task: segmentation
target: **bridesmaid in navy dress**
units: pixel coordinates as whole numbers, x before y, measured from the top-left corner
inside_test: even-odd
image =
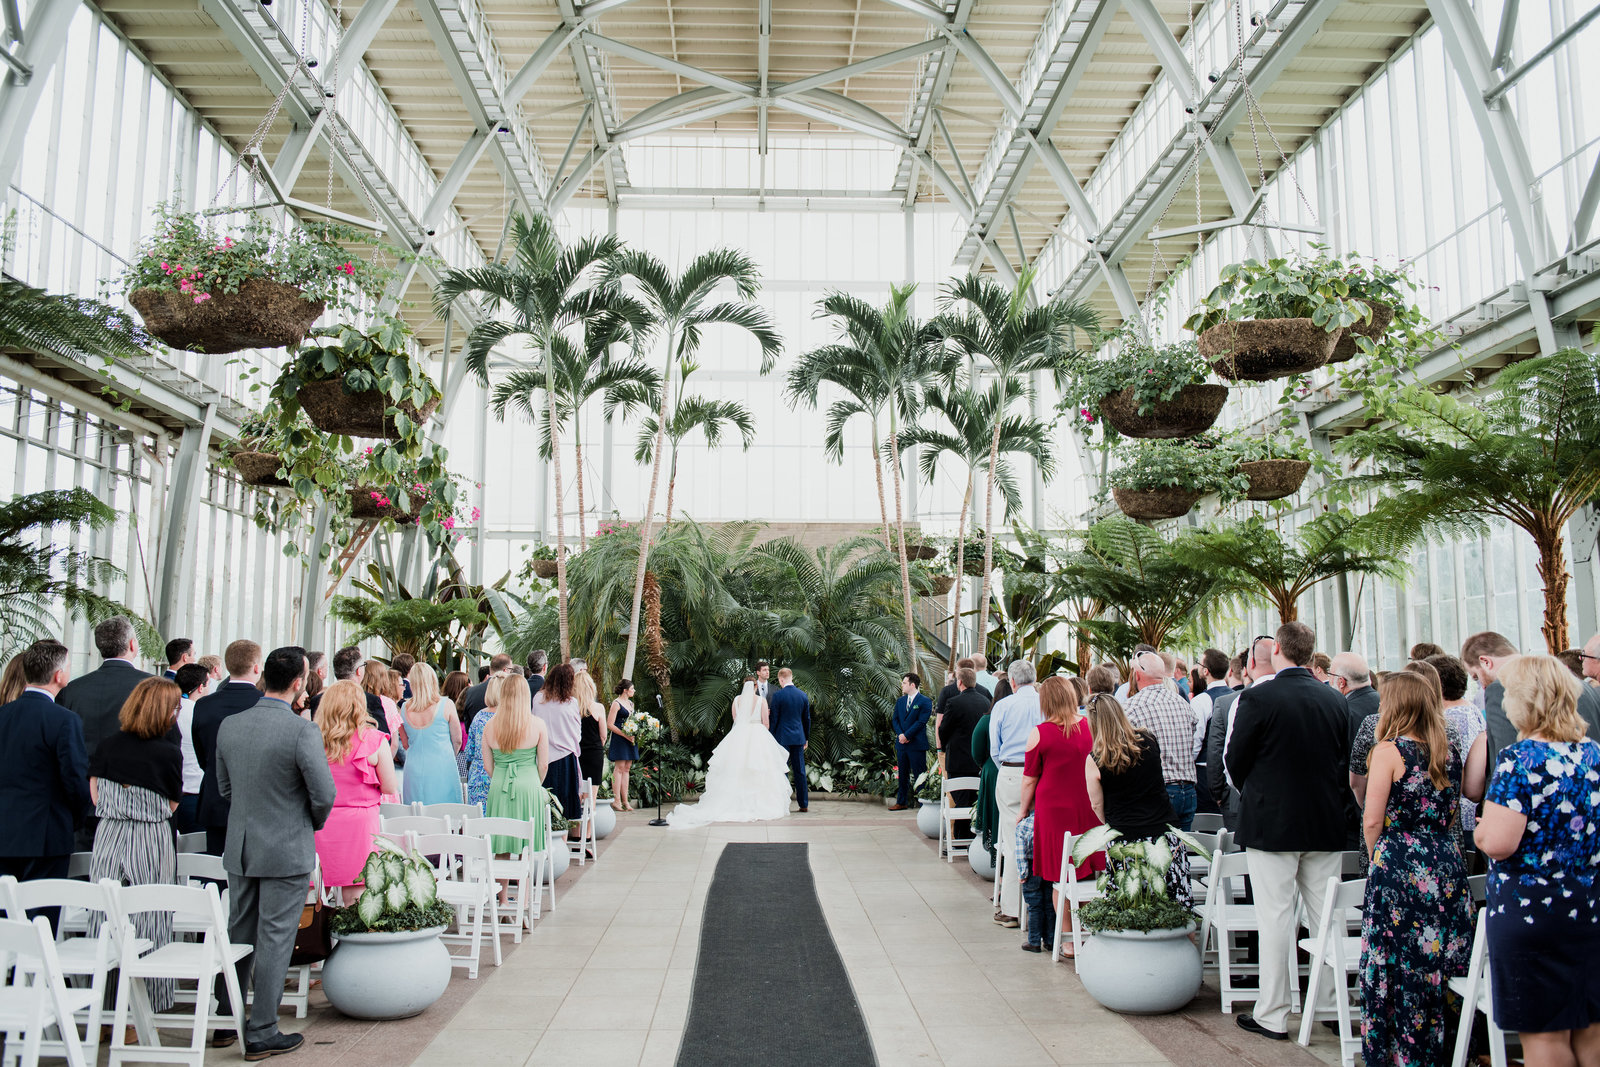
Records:
[[[634,687],[630,679],[622,679],[615,688],[616,697],[611,706],[607,725],[610,736],[607,757],[613,764],[613,809],[620,811],[634,811],[629,798],[629,790],[631,766],[639,757],[639,750],[634,740],[622,731],[621,727],[633,710]]]

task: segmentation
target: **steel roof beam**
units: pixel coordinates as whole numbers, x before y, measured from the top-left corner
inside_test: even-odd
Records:
[[[947,42],[937,37],[921,42],[787,83],[780,83],[771,89],[772,95],[789,95],[801,93],[856,76],[894,65],[944,49]]]
[[[914,138],[914,150],[902,154],[897,170],[894,188],[902,191],[907,209],[914,205],[920,183],[921,156],[928,151],[933,134],[932,115],[940,105],[952,76],[957,57],[953,40],[936,30],[929,41],[940,45],[937,57],[925,66],[916,94],[908,107],[907,126]],[[960,31],[965,29],[974,0],[959,0],[948,22],[950,28]]]
[[[502,95],[508,106],[520,103],[532,86],[559,54],[570,46],[576,37],[586,29],[589,24],[586,20],[573,25],[563,25],[551,32],[530,57],[509,80]]]
[[[757,53],[759,105],[758,110],[758,128],[759,186],[765,190],[767,173],[770,70],[771,0],[759,0],[757,13],[758,23]]]
[[[597,163],[606,163],[605,177],[608,202],[614,202],[618,186],[627,184],[627,175],[620,153],[611,153],[610,131],[621,124],[614,95],[606,83],[595,52],[582,40],[586,30],[570,38],[568,47],[582,94],[591,106],[590,115],[595,147],[591,155]],[[575,26],[586,20],[573,0],[557,0],[557,8],[565,24]],[[627,0],[607,4],[604,0],[596,0],[587,10],[597,14],[623,5]]]

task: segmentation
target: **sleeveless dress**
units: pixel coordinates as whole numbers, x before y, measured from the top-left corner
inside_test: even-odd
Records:
[[[468,730],[464,750],[467,754],[468,765],[467,778],[467,803],[476,804],[487,813],[485,805],[490,787],[490,777],[483,766],[483,738],[487,726],[493,719],[496,708],[486,708],[476,714]]]
[[[591,782],[600,783],[603,775],[605,756],[605,744],[603,739],[601,721],[586,710],[581,716],[579,758],[580,772],[583,778]]]
[[[176,847],[169,821],[172,809],[168,798],[149,788],[126,785],[99,776],[95,814],[99,820],[94,837],[90,875],[92,882],[108,878],[122,885],[176,883]],[[172,912],[138,912],[130,916],[136,938],[149,939],[156,950],[173,941]],[[144,979],[153,1011],[162,1012],[172,1008],[177,982],[171,979]],[[89,934],[97,937],[102,914],[91,911]]]
[[[419,728],[407,721],[405,728],[409,742],[402,784],[402,798],[404,803],[460,803],[461,785],[445,712],[446,702],[442,699],[434,708],[432,719],[426,727]]]
[[[323,828],[315,832],[316,851],[320,860],[325,885],[342,887],[357,884],[360,873],[374,847],[374,838],[380,828],[379,806],[382,799],[378,770],[368,759],[385,741],[384,734],[374,729],[360,732],[345,759],[339,762],[329,761],[336,792],[335,804]]]
[[[758,699],[753,694],[736,705],[732,728],[715,749],[709,761],[704,794],[698,804],[678,804],[666,817],[673,828],[696,828],[716,822],[744,822],[780,819],[788,816],[791,792],[788,776],[788,751],[776,742],[760,720]]]
[[[1361,989],[1363,998],[1363,1058],[1368,1065],[1431,1065],[1448,1061],[1447,1042],[1455,1033],[1454,1013],[1446,1005],[1446,979],[1467,973],[1473,935],[1471,899],[1454,826],[1459,810],[1461,762],[1452,749],[1448,759],[1449,786],[1441,791],[1430,780],[1426,745],[1403,737],[1394,739],[1405,764],[1405,773],[1390,789],[1382,832],[1373,851],[1363,909]]]
[[[525,821],[531,819],[536,823],[535,851],[544,851],[547,846],[549,800],[538,775],[538,746],[534,745],[508,752],[491,747],[494,769],[486,801],[486,814],[491,817],[502,817]],[[498,854],[509,854],[521,851],[525,846],[521,839],[497,835],[492,838],[492,850]]]
[[[614,762],[623,760],[636,761],[641,757],[636,742],[611,733],[606,757]],[[634,709],[619,700],[612,719],[614,726],[619,730]]]
[[[1093,747],[1092,735],[1086,718],[1080,717],[1069,732],[1053,721],[1039,724],[1040,741],[1024,758],[1024,776],[1038,778],[1034,803],[1035,816],[1034,874],[1048,882],[1062,882],[1062,847],[1065,833],[1080,834],[1100,824],[1089,800],[1085,775],[1085,761]],[[1079,881],[1088,880],[1105,867],[1105,853],[1097,853],[1076,869]]]

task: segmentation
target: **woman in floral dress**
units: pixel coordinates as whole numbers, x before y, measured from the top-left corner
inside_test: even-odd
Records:
[[[1456,831],[1460,794],[1483,796],[1484,761],[1475,760],[1464,784],[1462,763],[1447,738],[1441,698],[1432,683],[1414,674],[1399,671],[1382,685],[1378,739],[1370,757],[1363,832],[1371,860],[1363,911],[1361,985],[1363,1001],[1363,1057],[1368,1067],[1433,1067],[1446,1061],[1446,1041],[1454,1029],[1446,1002],[1447,977],[1466,973],[1472,942],[1471,900]]]

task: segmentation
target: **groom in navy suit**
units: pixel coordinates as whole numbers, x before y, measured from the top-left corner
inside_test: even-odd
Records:
[[[790,770],[794,780],[799,812],[808,812],[808,787],[805,757],[811,721],[811,708],[808,696],[793,683],[792,672],[788,667],[778,671],[778,687],[768,700],[770,733],[773,738],[787,750]]]
[[[916,780],[924,771],[928,748],[927,723],[934,709],[931,700],[920,692],[920,677],[915,673],[906,673],[902,678],[902,695],[896,702],[891,725],[895,739],[898,779],[897,803],[888,807],[890,811],[906,810],[910,805],[911,795]]]

